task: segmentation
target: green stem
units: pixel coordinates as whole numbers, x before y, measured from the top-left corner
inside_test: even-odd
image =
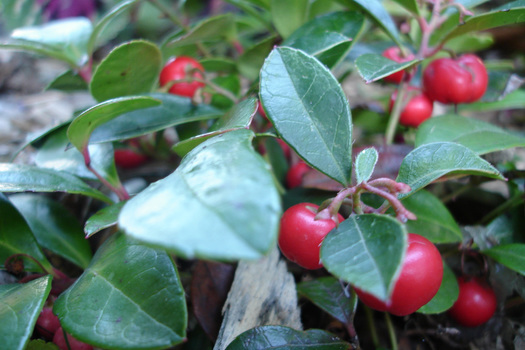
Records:
[[[408,85],[402,81],[398,90],[397,95],[389,120],[387,127],[386,136],[385,135],[387,145],[392,145],[396,129],[399,122],[400,115],[402,110],[407,89],[406,86]]]
[[[385,318],[387,326],[390,341],[392,350],[398,350],[397,338],[395,332],[391,317],[389,313],[385,312]]]
[[[370,335],[372,339],[373,344],[376,349],[380,347],[380,343],[378,334],[377,329],[375,325],[375,323],[373,319],[373,311],[367,306],[363,304],[363,307],[365,311],[366,317],[367,322],[369,327]]]

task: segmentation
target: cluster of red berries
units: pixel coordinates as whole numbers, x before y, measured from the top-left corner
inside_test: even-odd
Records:
[[[424,237],[413,233],[409,233],[407,248],[399,276],[394,286],[390,299],[385,302],[358,288],[354,289],[360,300],[370,308],[381,311],[385,311],[398,316],[404,316],[415,312],[430,301],[437,293],[441,285],[443,276],[443,262],[439,251],[435,245]],[[288,208],[282,215],[278,240],[278,244],[282,253],[286,258],[304,268],[313,270],[323,268],[320,258],[320,247],[325,236],[339,224],[330,219],[315,219],[319,206],[312,203],[299,203]],[[489,320],[496,311],[497,301],[494,291],[484,282],[478,278],[468,279],[464,277],[458,277],[459,293],[458,299],[448,313],[460,324],[466,326],[478,326]],[[338,222],[342,222],[345,218],[338,214]]]
[[[482,97],[488,87],[488,74],[483,62],[480,58],[472,54],[465,54],[456,58],[438,58],[429,63],[423,72],[422,89],[415,87],[409,87],[406,101],[400,115],[400,124],[407,126],[416,127],[432,115],[434,101],[446,104],[454,104],[469,103],[477,101]],[[399,47],[391,47],[382,52],[383,56],[399,63],[410,61],[416,57],[412,54],[403,55]],[[382,79],[385,81],[398,84],[403,80],[408,81],[414,75],[413,71],[399,71]],[[390,105],[391,111],[397,96],[397,91],[391,96]]]
[[[64,331],[57,316],[53,314],[51,307],[47,306],[42,309],[36,323],[36,328],[40,335],[46,340],[50,340],[62,350],[93,350],[93,346],[82,342],[76,339],[69,334],[67,334],[67,343],[64,335]]]

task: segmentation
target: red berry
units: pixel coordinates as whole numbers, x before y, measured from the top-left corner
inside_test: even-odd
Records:
[[[204,70],[203,66],[193,58],[185,56],[179,56],[168,61],[161,72],[159,81],[161,86],[163,86],[172,81],[186,79],[188,78],[188,72],[194,78],[202,79]],[[188,82],[184,82],[174,83],[169,90],[170,93],[177,95],[189,97],[193,97],[197,89],[198,89],[206,85],[202,82],[196,81],[192,81]]]
[[[488,74],[482,60],[477,56],[470,54],[466,54],[456,59],[448,58],[440,58],[433,61],[427,66],[423,73],[423,84],[425,92],[430,99],[443,103],[448,104],[470,103],[479,100],[485,92],[488,85]]]
[[[305,163],[301,161],[291,166],[286,175],[285,181],[288,188],[293,188],[301,186],[304,176],[311,168]]]
[[[68,333],[67,336],[67,340],[69,344],[70,349],[69,349],[64,336],[64,332],[61,326],[55,333],[53,339],[53,343],[57,345],[61,350],[93,350],[93,346],[82,342],[76,339]]]
[[[134,150],[126,148],[118,148],[114,150],[114,157],[116,165],[122,168],[128,169],[135,168],[143,164],[147,161],[148,157],[146,155],[138,153]]]
[[[434,244],[427,239],[417,234],[410,233],[408,236],[408,246],[402,266],[401,272],[396,282],[391,296],[389,302],[383,302],[374,296],[359,289],[355,288],[356,293],[361,301],[366,305],[373,309],[381,311],[386,311],[394,315],[403,316],[413,313],[426,304],[434,297],[440,288],[443,276],[443,265],[441,256]]]
[[[408,87],[407,92],[411,97],[404,105],[400,115],[399,123],[404,126],[417,127],[424,121],[432,116],[433,108],[433,101],[426,96],[422,91],[413,96],[413,91],[419,90],[415,87]],[[390,101],[390,111],[391,111],[397,98],[397,90],[392,95]]]
[[[410,53],[403,57],[400,47],[394,46],[388,48],[382,52],[382,55],[387,58],[396,62],[401,63],[413,60],[416,56],[414,54]],[[389,82],[393,83],[398,84],[402,81],[406,72],[405,70],[401,70],[383,78],[383,80]]]
[[[40,335],[46,339],[51,340],[53,336],[56,331],[60,326],[60,322],[58,318],[52,311],[52,307],[44,307],[41,312],[36,322],[36,328]]]
[[[458,298],[448,313],[460,324],[464,326],[473,327],[481,325],[489,320],[495,312],[497,307],[497,299],[494,291],[484,280],[477,278],[468,279],[464,277],[458,277],[459,293]]]
[[[290,260],[307,269],[318,269],[323,266],[320,260],[320,247],[324,238],[336,225],[335,221],[328,219],[314,220],[319,206],[311,203],[299,203],[287,209],[282,216],[278,242],[281,252]],[[338,219],[341,223],[345,218],[338,214]]]

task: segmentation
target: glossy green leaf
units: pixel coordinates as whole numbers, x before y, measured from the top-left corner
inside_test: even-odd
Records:
[[[67,135],[70,141],[79,151],[84,152],[88,145],[91,135],[96,128],[125,113],[140,109],[159,105],[162,102],[151,97],[143,96],[135,97],[123,97],[110,100],[98,104],[88,109],[75,118],[71,123],[67,131]]]
[[[452,270],[444,263],[443,278],[442,283],[437,293],[431,301],[425,305],[420,308],[417,312],[428,314],[436,314],[444,312],[448,310],[454,303],[457,299],[459,292],[459,288],[457,282],[456,277]]]
[[[493,247],[489,249],[483,250],[482,253],[488,256],[508,268],[521,274],[521,275],[525,275],[525,244],[515,243],[510,244],[504,244]]]
[[[38,149],[35,156],[35,162],[37,166],[54,170],[67,172],[82,178],[92,180],[97,180],[96,176],[86,167],[84,159],[81,153],[75,148],[70,147],[69,139],[67,137],[67,132],[68,124],[53,130],[47,134],[42,144]],[[116,168],[114,164],[113,147],[111,143],[106,143],[102,144],[88,145],[91,162],[91,166],[102,176],[107,179],[113,184],[119,183],[118,176]]]
[[[268,116],[279,134],[306,162],[340,183],[348,186],[351,181],[351,161],[352,131],[351,112],[346,97],[337,81],[327,68],[313,57],[297,49],[283,47],[274,49],[266,61],[261,71],[261,86],[260,91],[261,99]]]
[[[238,129],[209,139],[188,153],[174,173],[150,186],[127,202],[121,212],[118,225],[129,235],[149,243],[161,246],[187,258],[196,257],[225,260],[250,259],[258,259],[268,252],[275,243],[281,210],[280,199],[267,164],[252,147],[253,132],[245,129]]]
[[[297,350],[309,348],[320,350],[348,350],[352,348],[350,344],[325,331],[317,329],[310,329],[306,331],[300,331],[290,328],[282,326],[262,326],[250,329],[242,333],[227,346],[225,350],[278,350]]]
[[[368,181],[372,175],[379,156],[377,150],[372,147],[371,148],[367,148],[360,152],[357,156],[355,161],[355,165],[356,183],[359,184]]]
[[[101,35],[111,22],[118,16],[124,12],[132,8],[137,2],[137,0],[130,0],[126,1],[122,1],[105,14],[96,24],[90,36],[87,47],[89,54],[93,52],[100,40]]]
[[[46,90],[58,90],[67,92],[78,91],[83,91],[88,90],[88,85],[84,79],[73,71],[72,70],[68,70],[53,80],[46,88]]]
[[[205,104],[194,105],[189,98],[162,93],[156,93],[147,95],[162,102],[160,105],[127,112],[105,123],[103,127],[95,129],[90,138],[90,143],[97,143],[113,141],[124,140],[162,130],[173,126],[191,122],[216,118],[224,113],[219,110]]]
[[[507,94],[501,98],[494,101],[489,101],[485,102],[483,101],[467,104],[459,105],[458,108],[459,111],[464,111],[473,112],[478,111],[482,112],[495,111],[500,111],[511,109],[525,109],[525,89],[518,89]],[[498,98],[500,95],[498,93]]]
[[[470,149],[479,155],[511,148],[525,146],[525,137],[503,129],[493,124],[473,118],[469,118],[456,115],[444,115],[437,117],[431,118],[424,123],[418,128],[415,141],[416,147],[435,142],[454,142],[462,145]]]
[[[345,291],[340,281],[330,275],[329,277],[323,277],[309,281],[302,282],[296,286],[299,295],[303,296],[344,324],[351,324],[356,307],[358,299],[356,295],[346,296],[351,293],[350,287]]]
[[[475,175],[484,176],[497,179],[504,179],[499,171],[490,164],[468,148],[459,144],[450,142],[435,142],[420,146],[409,153],[402,162],[396,181],[408,184],[412,190],[408,193],[398,195],[401,198],[408,196],[443,176],[448,175]]]
[[[363,15],[358,12],[350,11],[336,12],[320,16],[306,23],[295,31],[284,41],[282,45],[299,49],[317,58],[328,67],[334,67],[340,60],[344,58],[355,41],[356,37],[361,33],[365,23]]]
[[[6,196],[0,193],[0,266],[5,267],[5,263],[7,258],[15,254],[25,254],[29,255],[39,262],[47,271],[51,271],[53,267],[40,248],[29,226],[24,218]],[[24,258],[24,266],[27,271],[44,272],[33,260]]]
[[[263,64],[265,59],[271,51],[275,44],[276,40],[276,36],[271,36],[259,42],[253,46],[247,49],[239,58],[237,62],[238,69],[240,73],[246,77],[251,80],[255,80],[258,78],[260,70]]]
[[[89,243],[84,237],[82,226],[78,220],[66,207],[46,196],[35,194],[24,193],[12,195],[9,199],[23,216],[27,222],[39,244],[43,247],[67,259],[82,268],[86,268],[92,257],[91,249]]]
[[[281,36],[286,39],[298,28],[306,21],[309,10],[309,0],[289,0],[285,1],[279,0],[271,0],[271,9],[272,19],[275,27]]]
[[[356,59],[355,64],[360,75],[361,75],[367,84],[383,78],[395,72],[403,70],[418,63],[418,60],[413,60],[401,63],[397,63],[379,54],[366,53],[366,54],[361,55]]]
[[[12,350],[24,350],[30,339],[38,317],[47,298],[51,289],[51,274],[23,284],[4,284],[0,285],[0,339],[2,339],[2,348]]]
[[[0,2],[0,14],[3,25],[5,31],[9,31],[16,28],[35,24],[42,20],[42,7],[34,0],[4,0]]]
[[[419,15],[420,13],[418,2],[415,0],[393,0],[398,3],[406,9],[416,15]]]
[[[210,42],[222,40],[230,38],[233,34],[235,30],[234,21],[234,16],[230,13],[207,18],[197,24],[186,34],[173,36],[167,39],[164,45],[164,51],[169,52],[170,49],[203,42]]]
[[[516,8],[510,4],[503,10],[499,10],[478,15],[467,18],[464,24],[457,26],[449,33],[448,33],[444,39],[446,41],[453,38],[467,33],[481,31],[503,26],[507,26],[525,22],[525,8],[523,4],[516,2]]]
[[[411,220],[407,221],[406,226],[408,232],[415,233],[420,235],[428,239],[434,243],[447,243],[462,242],[462,236],[461,230],[454,218],[441,200],[428,191],[421,190],[404,199],[402,203],[407,209],[416,215],[417,220]]]
[[[157,86],[158,78],[161,69],[162,61],[161,53],[158,47],[154,44],[150,42],[142,40],[134,40],[120,45],[113,49],[97,67],[93,75],[90,85],[90,90],[93,97],[100,102],[124,96],[140,95],[151,92]]]
[[[394,40],[400,47],[401,45],[401,41],[400,36],[395,23],[390,15],[383,5],[381,0],[342,0],[341,2],[348,6],[352,6],[357,3],[361,9],[365,11],[368,16]]]
[[[111,203],[113,201],[101,192],[89,186],[77,177],[68,173],[51,169],[41,168],[30,165],[6,163],[0,163],[0,192],[23,192],[27,191],[42,192],[65,192],[75,194],[80,194],[98,199],[107,203]]]
[[[190,151],[198,145],[210,138],[226,132],[243,128],[248,129],[257,109],[257,101],[254,97],[243,101],[236,105],[227,113],[226,113],[213,124],[208,132],[177,143],[172,149],[180,156],[184,156]]]
[[[106,207],[105,207],[94,214],[87,220],[84,227],[84,231],[87,239],[94,234],[106,228],[116,225],[118,221],[118,216],[123,206],[127,202],[122,201]]]
[[[185,295],[174,262],[166,252],[142,245],[122,234],[114,234],[98,250],[90,265],[71,287],[56,300],[53,310],[59,318],[64,329],[80,340],[103,348],[118,349],[164,349],[181,342],[185,337],[187,318]]]
[[[335,276],[373,295],[382,300],[387,300],[391,293],[401,267],[407,245],[407,234],[404,226],[390,216],[371,214],[363,214],[350,217],[341,223],[325,237],[321,247],[321,260],[325,268]]]
[[[91,22],[87,17],[75,17],[56,20],[37,26],[33,26],[18,28],[13,31],[10,38],[14,40],[6,44],[20,45],[22,49],[24,49],[40,53],[48,54],[49,56],[64,60],[74,66],[79,67],[87,63],[88,59],[87,44],[93,29]]]

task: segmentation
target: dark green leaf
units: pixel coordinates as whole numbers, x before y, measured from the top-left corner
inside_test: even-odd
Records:
[[[47,259],[41,250],[29,226],[23,217],[7,198],[7,197],[0,193],[0,266],[5,267],[5,263],[7,258],[15,254],[26,254],[32,257],[42,265],[45,270],[51,271],[53,267]],[[24,258],[24,266],[27,271],[44,272],[33,260]]]
[[[260,70],[263,64],[265,59],[268,55],[272,49],[275,44],[276,40],[276,36],[271,36],[266,38],[255,45],[247,49],[239,58],[237,63],[238,69],[244,76],[251,80],[255,80],[258,78]]]
[[[250,329],[241,334],[236,338],[227,346],[226,350],[275,350],[279,349],[284,350],[299,350],[309,348],[320,350],[347,350],[353,348],[350,344],[343,341],[331,334],[322,330],[312,329],[305,331],[298,331],[291,328],[280,326],[262,326]]]
[[[286,39],[298,28],[306,21],[309,8],[309,0],[289,0],[285,1],[279,0],[271,0],[271,9],[272,19],[275,27],[281,36]]]
[[[122,13],[129,9],[137,3],[137,0],[130,0],[126,1],[122,1],[105,14],[96,24],[90,37],[87,47],[89,53],[93,53],[94,50],[99,41],[102,33],[115,18]]]
[[[122,234],[115,234],[100,247],[89,266],[73,285],[56,300],[53,310],[59,318],[64,329],[80,340],[103,348],[120,349],[164,349],[181,342],[185,336],[187,320],[187,312],[184,292],[173,260],[164,251],[153,249],[137,243]]]
[[[0,339],[2,339],[2,348],[12,350],[24,350],[32,335],[34,326],[46,299],[51,289],[51,274],[23,284],[6,284],[0,285],[0,324]]]
[[[143,96],[135,97],[122,97],[106,101],[90,108],[82,113],[73,120],[69,126],[67,133],[70,142],[80,151],[84,153],[88,145],[90,137],[94,130],[99,126],[125,113],[140,109],[159,105],[162,102],[151,97]]]
[[[176,144],[173,148],[174,151],[181,156],[185,155],[199,144],[210,138],[223,133],[243,128],[247,129],[248,128],[257,109],[257,100],[253,98],[242,101],[233,107],[229,112],[225,114],[213,124],[208,133],[202,134],[180,142]]]
[[[417,221],[410,220],[406,223],[407,231],[418,234],[425,237],[434,243],[445,243],[462,242],[462,235],[461,230],[455,220],[446,207],[438,198],[428,191],[422,190],[403,200],[403,206],[417,216]]]
[[[378,153],[376,149],[371,147],[363,150],[358,154],[356,158],[355,165],[356,183],[359,184],[368,181],[372,175],[376,164],[378,160]]]
[[[382,300],[387,300],[391,293],[402,263],[407,245],[407,234],[404,226],[390,216],[370,214],[350,216],[350,217],[341,223],[325,237],[321,247],[321,260],[325,268],[335,276],[373,295]]]
[[[48,54],[49,56],[64,60],[74,66],[79,67],[87,63],[89,56],[87,50],[87,44],[93,29],[90,20],[85,17],[75,17],[56,20],[37,26],[24,27],[14,30],[11,35],[12,42],[6,42],[9,44],[25,46],[20,48],[40,53]],[[44,50],[49,52],[42,52]]]
[[[83,91],[88,90],[88,85],[82,77],[71,70],[68,70],[53,80],[46,88],[46,90],[51,90],[51,89],[64,91],[66,92],[79,91]]]
[[[462,145],[470,149],[479,155],[515,147],[521,147],[525,146],[525,137],[510,132],[490,123],[473,118],[462,117],[458,115],[445,115],[437,117],[431,118],[424,123],[418,128],[416,136],[416,147],[435,142],[454,142]]]
[[[351,114],[347,99],[337,81],[327,68],[316,59],[299,50],[285,47],[274,49],[266,61],[261,71],[261,99],[268,116],[283,139],[308,163],[335,180],[345,185],[349,184],[351,180],[351,164],[352,129]]]
[[[194,256],[211,259],[229,260],[246,259],[258,259],[268,252],[274,244],[276,239],[279,219],[281,213],[280,200],[267,164],[253,149],[251,143],[254,136],[253,132],[245,129],[239,129],[209,139],[188,153],[174,173],[150,186],[127,202],[120,214],[119,225],[125,232],[136,238],[174,251],[183,256],[190,258]]]
[[[183,35],[179,35],[168,38],[164,45],[165,47],[164,51],[169,51],[170,49],[198,43],[222,40],[230,38],[235,31],[234,20],[234,16],[230,13],[207,18],[196,25],[187,33]]]
[[[390,15],[383,5],[381,0],[343,0],[342,2],[346,4],[351,7],[355,4],[358,4],[360,8],[364,10],[370,18],[390,36],[396,43],[396,44],[401,45],[400,36],[395,23]]]
[[[35,166],[20,164],[4,163],[0,163],[0,192],[22,192],[26,191],[43,192],[64,192],[76,194],[80,194],[98,199],[107,203],[112,203],[112,200],[101,192],[89,186],[77,177],[68,173],[51,169],[40,168]]]
[[[343,12],[335,12],[318,17],[306,23],[294,32],[284,41],[282,45],[299,49],[317,58],[328,67],[333,67],[345,56],[364,26],[364,18],[359,12],[349,11]]]
[[[215,118],[223,114],[221,111],[205,104],[194,105],[189,98],[162,93],[156,93],[148,95],[162,102],[160,105],[133,111],[125,113],[109,121],[101,128],[95,129],[90,139],[90,143],[97,143],[113,141],[124,140],[162,130],[176,125]]]
[[[39,244],[43,247],[65,258],[83,268],[87,267],[92,257],[91,249],[88,242],[84,237],[82,227],[76,217],[62,205],[48,197],[36,194],[27,194],[16,194],[9,197],[11,201],[22,215],[27,222]]]
[[[355,64],[359,73],[367,83],[373,82],[385,77],[395,72],[400,71],[418,63],[418,60],[413,60],[401,63],[397,63],[379,54],[372,54],[368,53],[360,56],[356,59]]]
[[[122,201],[106,207],[100,210],[90,217],[86,222],[84,229],[87,238],[100,231],[104,229],[112,226],[117,224],[118,220],[118,216],[122,207],[125,203],[125,201]]]
[[[436,142],[423,145],[415,149],[406,156],[401,165],[396,181],[408,184],[412,190],[408,193],[402,194],[398,197],[405,197],[415,192],[443,176],[448,175],[478,175],[498,179],[504,179],[498,170],[485,160],[481,158],[468,148],[459,144],[450,142]]]
[[[299,294],[307,298],[316,305],[344,324],[351,324],[358,300],[355,294],[348,296],[345,294],[350,292],[350,288],[348,287],[346,293],[338,279],[331,277],[324,277],[309,281],[302,282],[296,286]]]
[[[92,180],[97,180],[96,176],[86,167],[84,159],[81,153],[75,148],[69,147],[70,143],[67,137],[67,131],[68,123],[49,132],[45,137],[43,144],[39,147],[35,157],[35,162],[37,166],[54,170],[67,172],[82,178]],[[113,147],[111,143],[106,143],[102,144],[97,144],[88,146],[91,161],[91,165],[100,175],[114,183],[118,182],[118,175],[114,164]]]
[[[93,75],[90,85],[90,89],[91,93],[96,100],[100,102],[124,96],[138,95],[151,92],[156,86],[161,68],[162,60],[161,53],[157,46],[150,42],[142,40],[136,40],[121,44],[112,50],[98,66]]]
[[[441,286],[437,293],[431,301],[422,307],[416,312],[427,314],[435,314],[444,312],[450,308],[454,303],[457,299],[459,292],[459,288],[457,282],[456,277],[451,269],[444,263],[443,278]]]
[[[515,243],[511,244],[507,244],[495,246],[489,249],[483,250],[482,253],[490,257],[501,264],[505,265],[506,267],[519,273],[522,275],[525,275],[525,244]]]
[[[494,11],[471,17],[465,20],[465,23],[454,28],[443,40],[446,41],[453,38],[467,33],[485,30],[503,26],[507,26],[519,23],[525,22],[525,10],[524,5],[520,3],[516,3],[516,7],[514,7],[510,4],[503,10]]]

